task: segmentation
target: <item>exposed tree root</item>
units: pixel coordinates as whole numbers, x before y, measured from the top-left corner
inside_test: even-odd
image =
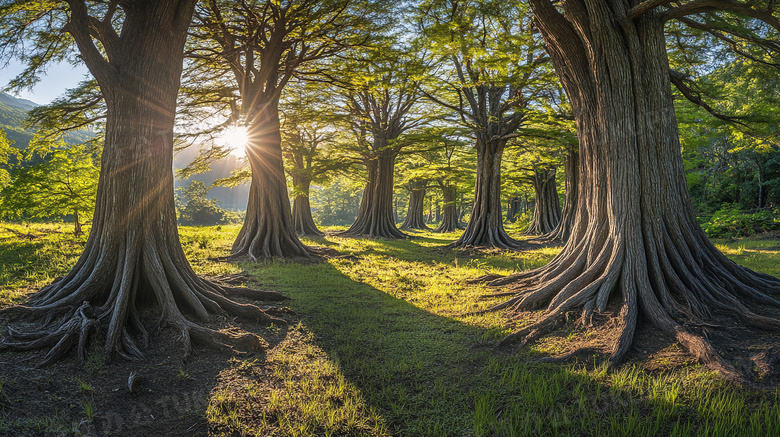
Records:
[[[596,354],[600,352],[597,348],[587,347],[581,347],[583,348],[578,348],[566,353],[559,356],[551,357],[543,357],[537,360],[537,362],[542,363],[546,363],[557,364],[566,363],[570,361],[575,358],[585,356]]]
[[[603,313],[610,301],[621,302],[616,326],[617,334],[609,361],[614,366],[624,358],[632,343],[640,311],[647,320],[675,340],[707,367],[720,372],[733,381],[744,382],[744,377],[717,352],[701,328],[714,329],[724,317],[739,320],[748,327],[775,332],[780,329],[780,319],[757,314],[751,307],[758,308],[765,306],[780,307],[780,302],[764,292],[780,293],[780,280],[742,268],[726,258],[711,245],[700,230],[689,237],[661,238],[644,253],[623,240],[611,238],[595,247],[586,245],[587,239],[568,245],[560,255],[543,268],[491,280],[488,275],[478,278],[492,285],[510,285],[506,292],[493,294],[497,296],[513,293],[513,297],[486,311],[507,310],[513,312],[547,308],[543,318],[507,336],[499,343],[500,347],[518,343],[521,347],[549,333],[561,325],[567,315],[573,312],[581,312],[580,322],[586,326],[593,322],[594,313]],[[702,250],[697,253],[688,249],[687,245],[674,242],[694,243]]]
[[[186,262],[175,263],[168,251],[158,251],[152,240],[146,240],[142,254],[137,245],[131,244],[114,255],[99,256],[89,246],[73,270],[65,278],[42,289],[28,299],[28,304],[7,308],[2,313],[33,318],[36,322],[35,329],[27,331],[9,326],[7,337],[0,342],[0,350],[24,351],[48,349],[40,365],[45,365],[63,357],[74,348],[83,360],[90,332],[97,330],[105,334],[104,349],[109,356],[116,355],[130,359],[143,359],[141,349],[148,346],[148,331],[141,321],[139,307],[151,305],[160,314],[159,325],[170,326],[178,331],[184,347],[185,355],[189,353],[193,342],[220,347],[234,346],[253,349],[262,348],[263,340],[253,334],[232,335],[204,327],[185,317],[185,312],[202,321],[208,321],[211,314],[224,314],[246,318],[260,323],[286,325],[285,320],[271,316],[256,306],[237,302],[225,296],[229,293],[239,294],[255,299],[279,301],[285,297],[275,292],[260,292],[230,287],[224,287],[196,276]]]
[[[506,232],[501,225],[491,226],[486,223],[479,224],[472,221],[468,225],[465,231],[458,240],[448,245],[449,248],[469,249],[474,248],[495,248],[509,250],[523,250],[527,248],[525,243],[521,242],[510,237]]]

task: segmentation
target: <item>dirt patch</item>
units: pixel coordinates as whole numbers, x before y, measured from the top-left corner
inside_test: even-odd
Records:
[[[265,361],[265,353],[245,353],[240,351],[196,348],[192,355],[185,359],[181,346],[171,329],[163,329],[153,335],[144,361],[129,361],[119,358],[107,364],[97,341],[93,341],[85,362],[81,363],[73,353],[67,358],[55,364],[41,368],[34,367],[41,358],[41,353],[4,353],[0,355],[0,434],[11,436],[67,435],[81,433],[85,435],[194,436],[208,435],[208,426],[204,413],[221,371],[231,366],[231,360],[253,360],[260,365]],[[209,328],[224,330],[245,330],[261,336],[272,349],[286,334],[286,330],[247,323],[237,324],[235,320],[223,318],[210,323]],[[132,372],[137,375],[133,392],[128,389],[128,379]]]

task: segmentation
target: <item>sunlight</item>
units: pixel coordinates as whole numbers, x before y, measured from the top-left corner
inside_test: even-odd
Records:
[[[231,148],[231,154],[232,154],[238,157],[244,157],[246,153],[245,147],[247,143],[247,128],[244,126],[232,126],[219,133],[215,140],[218,144],[227,146]]]

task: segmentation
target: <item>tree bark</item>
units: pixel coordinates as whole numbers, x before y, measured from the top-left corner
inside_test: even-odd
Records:
[[[441,233],[453,232],[460,229],[461,229],[458,213],[455,202],[457,188],[451,185],[441,184],[441,187],[443,195],[444,206],[442,216],[442,220],[439,226],[434,232]]]
[[[148,336],[137,309],[142,304],[155,303],[162,322],[177,329],[188,352],[193,340],[212,344],[243,343],[258,349],[262,341],[252,333],[236,337],[203,327],[184,316],[184,311],[205,322],[212,313],[228,313],[284,323],[269,316],[256,306],[236,303],[225,297],[227,289],[199,278],[190,267],[179,242],[173,193],[173,126],[186,32],[194,6],[195,0],[134,2],[126,6],[121,37],[105,45],[111,61],[94,56],[96,48],[87,33],[86,7],[73,2],[69,27],[88,66],[99,82],[107,107],[106,132],[93,224],[83,253],[68,275],[37,292],[29,300],[29,305],[8,308],[7,312],[37,316],[45,320],[29,333],[9,327],[9,336],[0,345],[0,350],[50,349],[41,365],[58,359],[76,347],[82,359],[93,328],[99,324],[106,335],[105,350],[110,355],[142,357],[137,341],[147,342]],[[277,299],[282,296],[268,292],[267,297]]]
[[[520,340],[525,345],[562,323],[567,313],[580,311],[582,324],[592,324],[594,312],[604,312],[610,299],[621,302],[617,318],[618,333],[609,363],[619,363],[631,346],[639,316],[673,338],[705,364],[734,378],[740,378],[734,367],[718,353],[700,328],[728,315],[751,327],[777,331],[780,327],[778,319],[753,312],[763,305],[778,307],[780,302],[766,293],[780,293],[780,280],[736,265],[717,250],[698,226],[687,191],[671,89],[661,16],[651,11],[633,20],[622,18],[639,0],[575,0],[564,2],[562,15],[549,0],[531,0],[532,8],[557,72],[573,106],[580,147],[580,175],[577,214],[572,232],[561,253],[545,267],[495,280],[493,285],[510,284],[515,296],[493,309],[508,308],[513,311],[547,307],[545,318],[504,338],[502,345]]]
[[[318,229],[313,219],[309,199],[310,186],[311,181],[305,178],[298,176],[293,176],[293,182],[297,195],[294,200],[293,205],[293,221],[295,230],[298,235],[317,236],[322,236],[325,234]]]
[[[527,235],[535,235],[546,234],[554,231],[560,222],[561,212],[557,190],[556,181],[557,168],[553,167],[542,169],[534,168],[533,183],[536,200],[531,222],[528,228],[524,233]]]
[[[374,149],[382,151],[364,161],[368,172],[368,182],[363,194],[357,218],[349,229],[341,233],[341,235],[360,236],[366,236],[376,238],[401,239],[407,236],[397,228],[393,219],[393,190],[394,168],[397,151],[387,147],[378,146]]]
[[[79,210],[76,208],[74,208],[74,236],[80,236],[83,234],[82,227],[81,222],[80,224]]]
[[[424,202],[425,198],[427,181],[416,181],[410,182],[409,187],[410,198],[406,217],[400,229],[404,230],[411,229],[427,230],[429,229],[424,220]]]
[[[249,110],[246,148],[252,174],[246,218],[232,248],[232,257],[248,257],[254,261],[276,257],[310,257],[314,254],[312,250],[301,242],[297,235],[292,216],[283,164],[278,105],[278,99],[271,99]]]
[[[579,151],[571,148],[564,159],[564,167],[566,180],[564,205],[561,217],[557,226],[553,231],[537,238],[537,241],[546,242],[559,241],[565,243],[568,239],[574,226],[579,194],[578,187],[580,175],[579,174]]]
[[[464,248],[475,246],[482,247],[493,247],[507,249],[520,249],[520,243],[510,237],[503,228],[503,213],[500,196],[501,192],[500,170],[502,155],[506,144],[506,140],[487,139],[485,133],[478,133],[476,147],[478,156],[475,195],[471,216],[465,231],[458,240],[449,247]]]

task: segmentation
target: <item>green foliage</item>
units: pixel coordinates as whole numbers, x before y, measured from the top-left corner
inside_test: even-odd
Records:
[[[21,166],[13,172],[13,181],[0,192],[2,200],[0,214],[3,217],[16,219],[28,217],[44,218],[59,217],[65,215],[85,216],[89,217],[94,209],[99,171],[95,161],[99,158],[84,145],[66,146],[60,142],[59,146],[44,156],[43,163],[27,167]]]
[[[713,215],[701,223],[703,228],[709,237],[713,238],[734,237],[742,237],[754,235],[756,233],[776,230],[780,230],[780,209],[768,210],[764,210],[753,213],[746,213],[740,210],[737,205],[731,204],[723,204],[721,209],[717,210]]]
[[[220,208],[217,201],[207,197],[209,189],[204,182],[195,180],[186,186],[178,188],[180,198],[178,212],[180,223],[186,225],[207,225],[226,224],[238,222],[242,219],[239,214]]]
[[[312,187],[310,195],[312,206],[312,215],[315,222],[324,226],[346,226],[351,225],[357,215],[361,198],[361,191],[363,187],[360,182],[352,181],[346,178],[339,178],[326,185]]]

